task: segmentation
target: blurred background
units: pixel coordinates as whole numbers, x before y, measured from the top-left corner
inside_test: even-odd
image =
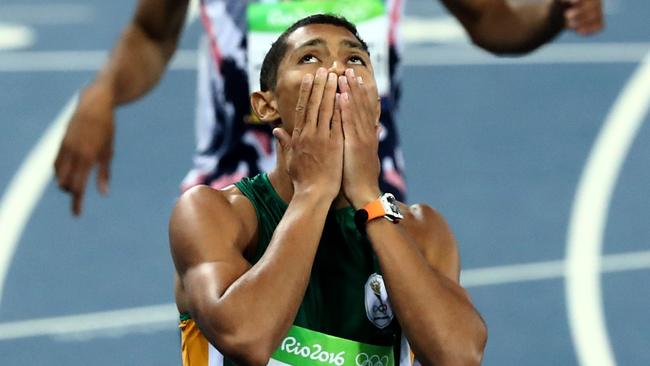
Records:
[[[595,37],[581,38],[567,32],[532,55],[520,58],[497,58],[471,46],[456,22],[433,0],[407,0],[403,32],[406,42],[402,100],[398,122],[406,165],[410,202],[427,202],[445,214],[460,244],[463,271],[462,280],[490,329],[484,365],[498,366],[541,365],[650,365],[650,287],[650,134],[647,111],[650,100],[650,3],[644,0],[605,0],[607,28]],[[172,290],[173,270],[167,242],[167,221],[190,161],[194,144],[195,52],[201,29],[196,20],[187,27],[177,57],[159,87],[141,101],[119,110],[110,195],[105,200],[89,185],[82,217],[72,218],[69,199],[53,184],[51,166],[77,90],[91,80],[133,9],[135,1],[68,1],[8,0],[0,2],[0,346],[2,365],[180,365],[179,338]]]

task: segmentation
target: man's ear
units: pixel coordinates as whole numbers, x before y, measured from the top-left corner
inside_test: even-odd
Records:
[[[273,95],[271,91],[256,91],[251,94],[250,101],[252,108],[254,112],[261,121],[270,123],[276,121],[280,119],[280,115],[277,108],[277,102]]]

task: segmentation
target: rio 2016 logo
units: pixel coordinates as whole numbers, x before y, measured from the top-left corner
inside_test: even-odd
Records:
[[[317,343],[310,345],[301,344],[295,337],[290,336],[285,338],[281,345],[280,350],[293,355],[307,359],[337,366],[345,366],[349,365],[345,359],[345,350],[337,353],[326,351],[323,346]],[[386,355],[381,356],[374,354],[369,355],[363,352],[358,354],[355,359],[356,366],[389,366],[389,357]]]
[[[332,364],[338,366],[343,366],[345,362],[344,359],[345,352],[343,351],[336,354],[332,352],[328,352],[319,344],[307,345],[303,345],[295,338],[290,336],[290,337],[285,338],[281,346],[282,351],[301,357],[320,362]]]
[[[359,353],[355,359],[356,365],[359,366],[387,366],[389,361],[388,356],[383,356],[381,357],[377,355],[369,355],[365,353]]]

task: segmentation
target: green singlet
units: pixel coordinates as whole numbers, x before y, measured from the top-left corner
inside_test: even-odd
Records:
[[[399,365],[401,331],[390,307],[376,257],[368,240],[359,233],[353,221],[354,210],[351,206],[336,210],[332,209],[328,214],[317,252],[306,292],[290,331],[272,357],[270,365],[332,365],[336,366],[357,365]],[[259,235],[256,251],[252,257],[246,259],[254,265],[265,252],[278,225],[288,206],[275,191],[266,174],[262,173],[252,178],[244,178],[234,185],[250,200],[256,211]],[[235,364],[224,358],[223,365]]]

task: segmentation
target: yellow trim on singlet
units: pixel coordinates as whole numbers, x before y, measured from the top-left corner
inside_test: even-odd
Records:
[[[205,337],[203,336],[195,322],[192,319],[180,320],[179,326],[181,333],[181,344],[182,366],[208,366],[209,358],[209,350],[208,343]]]

